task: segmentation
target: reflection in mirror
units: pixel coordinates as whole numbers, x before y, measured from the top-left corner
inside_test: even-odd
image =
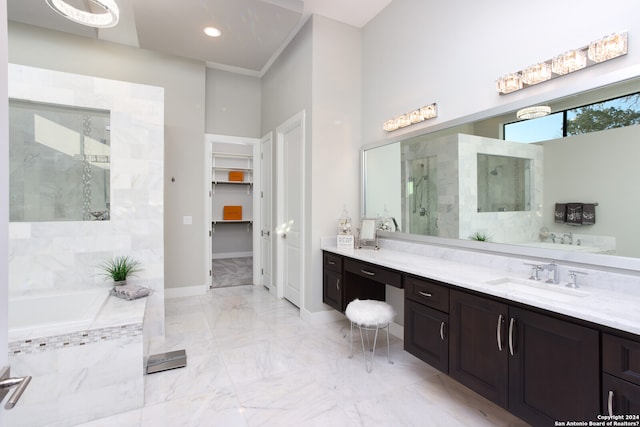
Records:
[[[526,211],[530,209],[530,194],[529,159],[478,153],[477,158],[477,176],[478,212]]]
[[[19,100],[9,100],[10,142],[10,222],[54,221],[108,220],[110,213],[110,144],[109,131],[110,115],[109,111],[31,102]]]
[[[376,217],[384,205],[401,223],[401,231],[412,235],[445,237],[466,240],[475,235],[490,236],[492,242],[509,244],[508,252],[516,250],[514,245],[555,250],[573,254],[591,253],[640,258],[640,223],[633,215],[640,210],[640,199],[629,197],[629,183],[640,181],[640,168],[636,167],[640,154],[640,126],[629,120],[621,127],[576,134],[564,138],[562,129],[549,128],[545,137],[519,142],[504,141],[504,125],[516,121],[515,111],[477,121],[363,150],[363,215]],[[640,79],[636,78],[545,103],[551,107],[553,113],[566,111],[563,125],[571,130],[573,112],[569,110],[606,100],[638,93],[640,89]],[[554,206],[565,203],[597,204],[595,224],[558,223],[554,219]],[[507,183],[523,188],[509,195],[501,194],[499,201],[496,192],[506,192]],[[638,111],[638,96],[625,99]],[[377,183],[386,182],[386,187],[368,185],[373,175]],[[624,117],[638,117],[637,113],[628,110]],[[520,170],[517,179],[511,169],[517,166]],[[512,165],[504,158],[521,159]],[[590,114],[601,107],[588,108]],[[611,107],[604,102],[601,111]],[[378,158],[377,162],[368,162],[372,158]],[[373,200],[378,205],[372,210]]]

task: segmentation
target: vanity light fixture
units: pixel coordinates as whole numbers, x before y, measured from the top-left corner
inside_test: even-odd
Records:
[[[517,111],[516,115],[519,120],[525,120],[537,118],[546,116],[550,114],[551,110],[550,106],[531,106],[533,107],[528,107]]]
[[[524,84],[531,85],[537,84],[547,80],[551,79],[551,66],[548,62],[543,62],[538,64],[533,65],[522,71],[522,81]]]
[[[559,55],[551,59],[538,63],[523,70],[508,74],[496,80],[498,94],[506,94],[564,75],[595,65],[602,62],[622,56],[627,54],[628,32],[622,32],[609,35],[593,42],[588,45]]]
[[[71,21],[87,26],[98,28],[109,28],[115,26],[119,20],[119,8],[114,0],[88,0],[104,11],[104,13],[95,13],[76,8],[63,0],[46,0],[46,2],[53,10]]]
[[[425,106],[384,122],[383,126],[383,130],[389,132],[414,124],[419,123],[425,120],[437,117],[437,105],[433,102],[432,104]]]

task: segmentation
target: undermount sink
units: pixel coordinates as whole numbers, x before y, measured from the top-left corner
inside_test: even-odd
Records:
[[[506,277],[487,281],[484,283],[495,286],[505,290],[514,295],[521,294],[532,296],[549,298],[558,301],[568,302],[576,299],[574,298],[582,298],[590,295],[590,293],[579,289],[567,287],[564,283],[556,284],[552,284],[546,283],[542,280],[539,281]]]

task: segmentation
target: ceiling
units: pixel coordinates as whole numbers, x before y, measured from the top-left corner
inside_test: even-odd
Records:
[[[393,0],[116,0],[120,11],[120,21],[116,27],[104,29],[95,29],[74,23],[57,14],[42,0],[7,0],[7,11],[9,20],[86,37],[119,43],[207,62],[208,66],[254,75],[262,75],[311,14],[318,14],[360,28],[368,22]],[[214,39],[204,35],[202,29],[207,26],[214,26],[222,30],[222,36]],[[92,0],[66,0],[77,9],[90,10]]]

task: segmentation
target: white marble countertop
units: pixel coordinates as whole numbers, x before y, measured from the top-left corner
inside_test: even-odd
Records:
[[[513,278],[526,282],[528,277],[520,277],[512,272],[481,266],[447,260],[383,248],[375,251],[370,249],[337,249],[336,247],[322,244],[322,250],[353,258],[418,276],[433,279],[463,288],[521,303],[624,331],[640,335],[640,293],[631,294],[622,292],[582,286],[579,291],[588,294],[584,296],[570,296],[563,292],[570,289],[565,287],[565,282],[555,285],[545,285],[544,281],[538,282],[541,286],[562,287],[556,291],[538,291],[534,288],[527,292],[514,291],[498,285],[486,283],[503,278]],[[541,277],[546,277],[546,272],[541,272]]]

